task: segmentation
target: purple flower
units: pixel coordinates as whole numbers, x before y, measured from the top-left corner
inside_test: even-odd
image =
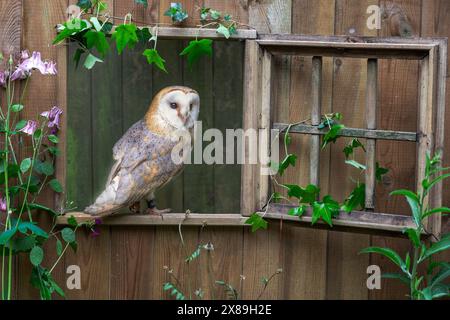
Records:
[[[55,75],[57,74],[56,63],[52,61],[49,61],[44,63],[45,65],[46,71],[44,72],[48,75]]]
[[[49,111],[43,112],[41,115],[49,120],[48,127],[56,129],[55,131],[60,128],[60,117],[63,112],[59,107],[55,106]]]
[[[6,87],[6,83],[7,79],[6,71],[0,71],[0,87]]]
[[[104,222],[99,218],[97,218],[94,220],[96,225],[100,225]]]
[[[22,80],[28,78],[31,74],[31,70],[26,69],[26,68],[21,65],[20,64],[12,74],[11,77],[11,81]]]
[[[29,58],[29,54],[28,50],[23,50],[21,53],[21,58],[20,56],[21,61],[25,60]]]
[[[7,208],[7,206],[6,199],[2,197],[0,199],[0,211],[2,212],[6,212]]]
[[[23,132],[29,135],[33,135],[36,130],[37,130],[38,124],[36,121],[32,120],[28,120],[28,121],[25,127],[18,131]]]
[[[41,73],[42,74],[46,74],[46,67],[44,62],[42,61],[40,52],[33,52],[32,56],[24,60],[19,66],[19,68],[22,68],[30,72],[34,69],[38,69]]]
[[[91,237],[95,238],[99,236],[100,236],[100,232],[101,231],[97,230],[94,226],[91,231],[92,231],[91,236]]]

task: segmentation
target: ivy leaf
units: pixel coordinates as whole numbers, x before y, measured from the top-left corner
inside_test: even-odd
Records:
[[[381,167],[380,166],[378,162],[376,164],[376,178],[378,182],[381,182],[383,176],[389,172],[389,169]]]
[[[293,208],[288,211],[288,215],[302,217],[306,210],[306,206],[303,205],[295,208]]]
[[[279,166],[278,171],[278,172],[281,177],[283,175],[285,170],[290,166],[295,167],[296,162],[297,158],[297,155],[293,154],[290,154],[286,156],[286,157]]]
[[[332,228],[332,218],[339,213],[339,204],[329,196],[325,196],[321,202],[316,201],[312,205],[313,210],[312,219],[313,226],[320,218],[324,221]]]
[[[166,16],[168,16],[172,18],[172,22],[181,22],[187,19],[189,17],[188,16],[187,12],[182,9],[182,7],[181,3],[171,3],[171,5],[169,9],[163,14]]]
[[[364,209],[365,205],[365,189],[366,185],[364,184],[359,184],[352,192],[349,197],[345,200],[344,204],[341,209],[349,213],[353,211],[357,208],[360,207],[358,208]]]
[[[229,39],[231,35],[229,29],[223,25],[221,24],[219,24],[219,26],[216,31],[217,33],[221,34],[227,39]]]
[[[353,154],[355,149],[360,148],[364,149],[364,153],[366,150],[364,146],[359,140],[360,139],[355,138],[344,148],[343,152],[344,152],[347,159],[348,159],[349,156]]]
[[[147,58],[147,62],[151,65],[151,64],[155,64],[159,69],[167,73],[167,71],[165,67],[165,60],[161,57],[156,49],[146,49],[143,54]]]
[[[118,26],[112,36],[116,41],[117,48],[119,55],[121,54],[126,47],[133,48],[137,44],[139,40],[137,34],[137,29],[136,25],[132,24],[124,24],[119,26]]]
[[[255,232],[260,229],[267,229],[268,224],[266,220],[263,219],[259,214],[255,213],[248,219],[247,219],[245,223],[252,226],[252,232]]]
[[[187,56],[188,62],[189,67],[192,68],[193,64],[197,62],[203,55],[212,56],[212,40],[208,39],[203,39],[201,40],[196,40],[190,41],[189,45],[182,51],[180,55],[183,56]]]
[[[149,28],[147,27],[143,27],[145,28],[138,28],[136,32],[139,42],[143,43],[147,43],[152,37],[152,35]]]
[[[86,10],[91,8],[92,6],[92,1],[90,0],[78,0],[77,5],[79,7],[82,9]]]
[[[276,192],[275,191],[272,195],[272,201],[275,203],[279,203],[282,198],[282,195],[280,193]]]
[[[148,0],[135,0],[135,3],[142,5],[146,8],[148,7]]]
[[[346,127],[342,124],[334,124],[325,136],[324,136],[322,145],[322,149],[323,149],[330,143],[335,143],[342,129],[343,129]]]
[[[86,59],[84,63],[84,67],[89,70],[90,70],[94,67],[97,62],[99,63],[103,63],[103,60],[100,59],[91,54],[89,54]]]
[[[104,57],[108,52],[111,49],[104,33],[102,32],[92,31],[92,30],[87,32],[84,36],[85,39],[86,37],[87,48],[90,49],[94,47],[95,47],[100,54]]]
[[[354,160],[346,160],[345,163],[354,167],[360,170],[366,170],[366,166]]]
[[[35,246],[30,252],[30,260],[33,265],[36,266],[40,265],[43,260],[44,254],[44,252],[42,248],[38,246]]]

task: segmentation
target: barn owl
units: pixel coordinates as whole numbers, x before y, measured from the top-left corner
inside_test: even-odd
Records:
[[[195,122],[198,118],[200,107],[200,98],[196,91],[187,87],[175,86],[163,89],[155,96],[145,117],[133,125],[115,145],[113,149],[113,157],[115,161],[108,178],[105,189],[96,200],[94,204],[85,209],[86,213],[96,216],[108,216],[123,208],[136,206],[143,198],[148,202],[149,214],[160,214],[170,212],[170,209],[160,210],[156,209],[154,192],[166,184],[183,170],[183,164],[172,160],[172,150],[180,141],[173,137],[179,137],[183,132],[191,134]]]

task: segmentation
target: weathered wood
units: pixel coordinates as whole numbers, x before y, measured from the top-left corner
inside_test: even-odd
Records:
[[[367,67],[366,103],[366,125],[367,129],[372,130],[376,129],[378,85],[378,63],[376,59],[369,59]],[[375,209],[375,199],[376,167],[376,140],[372,139],[367,139],[366,144],[366,159],[365,182],[365,205],[366,209]]]
[[[258,44],[253,40],[246,40],[244,67],[245,66],[244,76],[243,121],[244,130],[253,129],[258,128],[258,113],[260,96],[258,90],[260,81],[259,74],[261,58],[261,53]],[[251,151],[252,145],[249,144],[244,150],[244,165],[242,165],[241,200],[241,213],[244,215],[250,215],[258,208],[257,199],[257,194],[259,194],[258,184],[257,183],[259,174],[257,171],[258,165],[249,163],[251,152],[255,152],[255,148]]]
[[[434,63],[435,55],[433,51],[430,55],[420,62],[419,75],[419,100],[418,121],[419,138],[418,145],[417,168],[417,176],[416,189],[421,193],[423,190],[422,182],[425,177],[426,165],[426,156],[431,153],[433,146],[433,134],[432,130],[433,114],[433,103]],[[428,195],[425,199],[424,207],[427,207],[429,199]],[[424,227],[427,228],[429,220],[424,222]]]
[[[271,40],[265,39],[263,40],[257,40],[259,44],[271,52],[276,55],[280,54],[284,55],[321,56],[344,57],[363,58],[403,59],[411,59],[418,60],[422,59],[427,55],[429,51],[435,48],[436,44],[408,44],[386,43],[361,43],[349,42],[345,43],[341,42],[319,41],[280,40]]]
[[[22,1],[18,0],[10,0],[6,1],[1,1],[0,6],[0,24],[2,27],[0,31],[0,51],[3,55],[5,59],[8,59],[10,54],[14,54],[20,51],[22,24]]]
[[[205,38],[217,40],[226,40],[223,35],[216,32],[216,29],[212,29],[206,28],[202,29],[196,28],[184,28],[162,27],[158,27],[158,37],[161,39],[200,39]],[[236,40],[255,39],[257,38],[257,34],[256,30],[238,29],[236,31],[237,33],[230,36],[229,40]]]
[[[340,136],[348,137],[365,138],[381,140],[390,140],[405,141],[416,142],[418,139],[418,134],[413,132],[408,132],[385,130],[374,130],[355,128],[345,128],[340,131]],[[326,129],[320,129],[316,126],[301,124],[291,126],[290,133],[297,133],[317,135],[324,135],[329,131]],[[285,131],[289,124],[281,123],[274,123],[273,128],[281,131]]]
[[[351,229],[363,229],[364,231],[375,232],[383,232],[387,231],[390,236],[396,233],[404,236],[403,232],[405,228],[413,227],[414,223],[411,217],[402,215],[389,214],[360,211],[353,211],[350,214],[342,210],[333,220],[333,231],[355,231]],[[312,227],[312,210],[309,208],[305,214],[301,217],[291,216],[288,214],[289,210],[295,207],[291,205],[271,204],[266,214],[260,213],[262,215],[267,218],[288,220],[289,221],[296,221],[300,223],[305,223]],[[323,226],[330,228],[325,222],[320,221],[316,223],[318,227]]]
[[[236,213],[225,214],[207,213],[189,213],[191,214],[175,213],[163,214],[162,216],[152,215],[128,214],[123,213],[111,216],[103,219],[103,225],[112,226],[162,226],[179,225],[181,222],[183,225],[210,226],[244,226],[247,218]],[[57,218],[57,223],[61,225],[65,225],[68,223],[68,219],[73,216],[79,223],[93,221],[94,217],[81,212],[71,212]]]
[[[259,137],[261,140],[259,144],[259,155],[260,153],[259,162],[263,160],[261,156],[263,153],[270,152],[271,139],[270,135],[271,119],[272,91],[273,61],[272,56],[269,52],[265,51],[262,59],[261,90],[261,114],[258,128],[263,130]],[[267,204],[269,197],[269,176],[266,171],[268,169],[266,164],[260,162],[259,185],[259,190],[258,207],[262,208]]]
[[[318,126],[321,122],[322,86],[322,57],[312,57],[312,84],[311,93],[312,97],[311,112],[311,122],[313,126]],[[310,180],[311,184],[319,186],[320,170],[319,172],[320,158],[320,136],[314,134],[311,138],[310,155]]]

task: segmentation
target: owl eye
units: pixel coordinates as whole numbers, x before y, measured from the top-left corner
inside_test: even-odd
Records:
[[[192,105],[194,104],[190,104],[190,110],[192,111],[194,106]]]
[[[178,107],[177,103],[171,103],[170,106],[172,109],[177,109]]]

